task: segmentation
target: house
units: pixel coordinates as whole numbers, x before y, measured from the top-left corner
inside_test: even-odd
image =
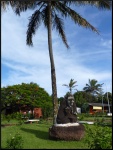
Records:
[[[42,114],[42,109],[37,107],[38,108],[35,108],[31,109],[31,107],[26,105],[25,105],[18,107],[18,104],[17,106],[16,108],[15,106],[16,110],[9,105],[8,105],[5,110],[4,113],[6,115],[11,114],[16,112],[20,112],[20,113],[24,115],[22,116],[25,116],[29,114],[30,114],[34,117],[32,118],[38,119],[44,116]]]
[[[42,109],[40,108],[34,108],[33,111],[34,115],[33,113],[34,117],[35,118],[41,118],[42,116]]]
[[[81,108],[77,107],[76,110],[77,108],[77,113],[80,114],[81,114]]]
[[[23,105],[20,110],[20,114],[21,113],[24,115],[28,114],[32,114],[33,115],[35,119],[41,118],[43,116],[42,113],[42,109],[40,108],[33,108],[33,110],[28,106],[27,105]]]
[[[91,114],[95,114],[97,112],[109,112],[109,105],[108,104],[96,103],[88,103],[89,105],[89,113]],[[111,104],[110,106],[110,111],[111,109]]]

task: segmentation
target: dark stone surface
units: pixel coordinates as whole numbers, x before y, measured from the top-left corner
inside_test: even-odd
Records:
[[[49,128],[49,138],[53,140],[64,140],[68,141],[73,140],[79,141],[80,140],[84,137],[85,132],[85,128],[82,124],[78,124],[78,126],[77,126],[74,124],[72,124],[77,122],[77,113],[75,101],[73,95],[70,94],[66,96],[61,102],[59,107],[57,116],[56,121],[57,124],[52,126],[53,127]],[[64,126],[67,124],[69,126]],[[62,125],[63,123],[63,127]]]
[[[85,127],[81,124],[77,125],[79,126],[70,126],[66,127],[62,126],[57,126],[53,125],[53,126],[49,128],[49,138],[52,140],[64,140],[68,141],[73,140],[79,141],[80,140],[84,137],[85,131]]]
[[[56,121],[58,125],[59,124],[72,123],[78,122],[77,121],[77,114],[76,105],[74,99],[74,98],[71,94],[70,96],[63,98],[65,99],[61,101],[58,112]]]

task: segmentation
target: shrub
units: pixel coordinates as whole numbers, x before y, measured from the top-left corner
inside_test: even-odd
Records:
[[[23,147],[23,140],[20,134],[18,133],[16,133],[15,136],[11,137],[12,138],[7,139],[7,149],[22,149]]]
[[[5,118],[9,123],[11,119],[11,115],[9,114],[5,116]]]
[[[80,121],[84,119],[84,114],[82,114],[78,115],[79,119],[77,120],[81,120]]]
[[[112,135],[110,127],[103,127],[96,125],[94,125],[94,129],[88,128],[88,126],[86,126],[87,137],[85,141],[86,142],[87,142],[89,148],[92,149],[111,149],[112,147]]]
[[[1,114],[1,119],[2,121],[5,120],[5,115],[3,114]]]
[[[18,112],[16,112],[15,115],[15,119],[17,119],[19,124],[20,124],[20,125],[24,123],[23,119],[22,118],[22,114]]]

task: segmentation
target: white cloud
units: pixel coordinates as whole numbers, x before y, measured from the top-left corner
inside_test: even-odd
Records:
[[[112,47],[112,41],[111,40],[107,40],[101,39],[101,45],[107,49],[111,49]]]

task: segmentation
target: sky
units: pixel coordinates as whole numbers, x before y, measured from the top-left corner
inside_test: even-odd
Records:
[[[80,7],[76,7],[76,11],[98,30],[100,34],[99,35],[93,32],[89,29],[82,28],[73,22],[69,19],[64,20],[65,32],[70,49],[66,48],[58,34],[55,30],[52,30],[52,35],[53,53],[55,65],[56,72],[57,94],[58,97],[62,97],[70,90],[65,86],[62,84],[69,84],[71,78],[75,80],[73,81],[77,81],[76,85],[76,89],[73,90],[73,94],[76,90],[82,91],[89,79],[96,79],[100,85],[101,84],[104,83],[102,87],[104,92],[112,92],[112,11],[98,10],[96,7],[82,6]],[[33,11],[30,10],[21,14],[20,16],[17,16],[9,6],[7,12],[2,12],[1,19],[1,86],[6,87],[10,85],[14,85],[24,83],[28,83],[32,82],[36,83],[41,87],[45,89],[50,95],[52,94],[51,77],[51,71],[49,55],[48,46],[47,31],[42,24],[36,32],[35,36],[33,36],[33,47],[26,46],[26,36],[27,26],[29,21],[29,17],[32,15]]]

